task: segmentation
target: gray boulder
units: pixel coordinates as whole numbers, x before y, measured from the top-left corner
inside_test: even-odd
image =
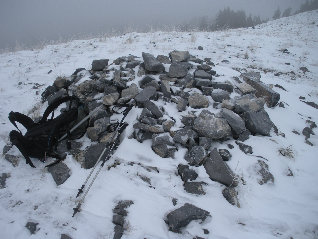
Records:
[[[267,86],[263,83],[254,79],[246,78],[245,81],[254,88],[256,89],[256,91],[255,95],[258,97],[263,97],[265,100],[268,106],[269,107],[275,107],[280,99],[280,94],[276,92]]]
[[[136,102],[139,103],[143,104],[144,103],[147,101],[148,101],[155,96],[156,92],[156,88],[152,86],[147,86],[149,87],[145,87],[135,98]]]
[[[143,51],[142,56],[144,61],[145,69],[150,72],[159,73],[161,73],[165,71],[165,69],[164,65],[157,60],[154,56],[148,53],[144,53]]]
[[[250,111],[243,114],[243,118],[245,119],[245,124],[247,129],[253,134],[258,134],[266,136],[268,136],[270,135],[270,131],[273,127],[274,125],[272,121],[270,120],[269,116],[265,110],[261,110],[257,112]]]
[[[193,146],[186,154],[184,158],[190,165],[197,166],[201,165],[204,159],[206,158],[207,154],[204,148],[205,147],[199,146]]]
[[[198,88],[207,87],[211,87],[212,85],[212,81],[208,79],[204,79],[196,78],[195,81],[195,86]]]
[[[244,96],[237,98],[234,103],[235,104],[234,109],[235,112],[239,114],[250,111],[252,111],[256,112],[262,110],[264,107],[265,102],[264,99],[260,98],[257,98],[253,95],[244,95]]]
[[[230,93],[226,91],[222,90],[215,90],[217,91],[213,90],[211,95],[212,99],[216,102],[220,102],[220,103],[225,100],[229,100],[230,98]]]
[[[86,169],[89,169],[93,167],[97,161],[100,155],[105,148],[106,146],[106,144],[102,143],[97,143],[99,144],[92,145],[87,148],[84,157],[84,161],[82,167]],[[107,150],[108,152],[108,149]]]
[[[186,126],[193,126],[194,124],[194,120],[196,119],[196,115],[192,114],[188,114],[188,115],[181,116],[182,118],[181,117],[181,122]]]
[[[145,132],[154,133],[158,134],[159,133],[164,133],[163,127],[160,125],[150,125],[138,122],[133,125],[134,130],[135,129],[139,129]]]
[[[92,70],[95,71],[101,71],[106,67],[107,67],[109,60],[110,59],[102,59],[98,60],[93,60],[92,65]]]
[[[195,180],[198,176],[198,174],[194,171],[196,170],[190,169],[188,165],[184,165],[180,164],[178,166],[178,173],[180,176],[182,180],[182,181],[187,182],[187,181],[191,181]]]
[[[241,78],[242,76],[244,80],[249,80],[260,81],[261,77],[260,72],[254,72],[250,71],[252,72],[243,73],[241,74]]]
[[[262,176],[261,177],[258,181],[259,184],[262,185],[268,183],[274,183],[274,176],[270,173],[268,165],[263,161],[262,160],[258,160],[257,170],[258,175]]]
[[[188,101],[185,99],[180,97],[177,102],[177,108],[179,112],[185,111],[187,107]]]
[[[198,132],[200,136],[205,137],[207,137],[213,139],[224,139],[230,136],[231,136],[231,129],[229,125],[225,119],[221,118],[217,118],[212,115],[207,115],[203,116],[203,115],[195,119],[193,128]]]
[[[189,60],[190,59],[190,55],[188,51],[177,51],[175,50],[171,52],[170,51],[169,56],[172,62],[185,62]]]
[[[238,115],[232,111],[227,109],[222,109],[220,115],[225,119],[232,129],[233,133],[238,136],[239,135],[245,130],[246,130],[245,123],[243,119]]]
[[[212,80],[212,75],[202,70],[198,70],[194,72],[194,76],[195,78],[206,79]]]
[[[68,235],[66,234],[61,234],[61,235],[60,239],[71,239],[73,238]]]
[[[59,163],[50,167],[48,167],[48,170],[51,174],[57,186],[63,184],[70,176],[70,170],[67,166],[67,165],[62,162]]]
[[[204,182],[185,182],[183,186],[184,186],[184,190],[189,193],[197,195],[204,195],[206,194],[203,188],[204,185],[208,185]]]
[[[256,91],[253,87],[245,82],[239,84],[237,84],[237,88],[241,91],[243,95],[250,94],[254,94]]]
[[[177,149],[174,147],[170,147],[166,144],[160,144],[156,145],[153,145],[152,148],[154,152],[158,155],[163,158],[170,158],[168,157],[174,158],[174,154]]]
[[[146,88],[144,87],[148,86],[148,84],[154,81],[157,81],[151,76],[147,75],[143,77],[141,81],[140,79],[139,83],[138,81],[140,88]]]
[[[123,89],[121,93],[121,97],[118,101],[119,104],[124,103],[132,99],[136,96],[138,95],[139,91],[137,85],[133,83],[133,84],[130,85],[127,89]]]
[[[170,85],[168,80],[161,80],[160,89],[164,96],[165,97],[170,99],[171,97],[171,92]]]
[[[168,76],[172,78],[182,78],[186,76],[188,72],[188,68],[183,64],[174,62],[174,63],[171,64],[169,69]]]
[[[227,186],[234,186],[236,185],[234,173],[232,171],[228,166],[223,160],[221,156],[219,154],[216,148],[214,148],[210,154],[210,157],[206,159],[204,163],[204,167],[211,180],[216,181]]]
[[[207,97],[203,95],[198,93],[193,93],[195,94],[190,95],[188,100],[189,102],[189,106],[193,108],[207,108],[209,105],[209,101]]]
[[[226,91],[230,93],[232,93],[234,88],[232,84],[228,83],[214,82],[213,81],[212,86],[215,89],[220,89]]]
[[[223,189],[222,193],[225,199],[231,204],[238,207],[239,208],[240,208],[240,204],[238,198],[238,194],[235,188],[231,187],[226,187],[228,188]]]
[[[186,203],[181,207],[169,213],[166,218],[165,221],[168,226],[170,231],[179,233],[181,228],[186,227],[190,222],[194,220],[198,220],[205,221],[207,217],[211,216],[209,212],[199,208],[191,204]]]
[[[163,114],[157,105],[151,101],[147,101],[144,103],[144,107],[149,110],[152,114],[153,115],[157,118],[159,119],[159,118],[163,117]]]

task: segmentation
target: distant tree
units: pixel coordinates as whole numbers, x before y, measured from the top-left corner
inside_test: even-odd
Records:
[[[282,15],[282,17],[289,17],[291,14],[292,8],[289,8],[285,9],[285,10]]]
[[[274,12],[273,19],[275,20],[280,18],[281,14],[281,12],[279,8],[276,8],[278,9]]]

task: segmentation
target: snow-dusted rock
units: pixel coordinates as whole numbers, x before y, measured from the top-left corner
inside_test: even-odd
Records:
[[[92,70],[95,71],[101,71],[106,67],[107,67],[109,60],[110,59],[102,59],[98,60],[93,60],[92,65]]]
[[[70,176],[70,170],[65,163],[61,162],[57,164],[52,166],[48,167],[48,170],[51,174],[56,184],[56,185],[60,185],[64,183]]]
[[[206,151],[205,151],[204,147],[200,146],[194,146],[187,152],[184,158],[190,165],[197,166],[201,165],[203,161],[207,155]]]
[[[157,60],[154,56],[148,53],[144,53],[143,51],[142,55],[144,62],[145,68],[147,71],[157,73],[161,73],[165,71],[165,69],[162,63]]]
[[[257,169],[258,170],[257,172],[260,176],[261,177],[258,181],[259,184],[262,185],[268,183],[274,183],[274,177],[269,170],[268,164],[261,160],[258,160]]]
[[[227,188],[223,189],[222,193],[225,199],[231,204],[238,207],[239,208],[240,208],[240,204],[238,198],[238,193],[236,189],[237,188],[229,187],[225,187]]]
[[[245,95],[236,99],[235,100],[235,104],[234,111],[239,114],[245,112],[252,111],[256,112],[259,111],[264,108],[265,101],[261,98],[257,98],[252,95]]]
[[[206,194],[203,188],[204,185],[207,185],[207,183],[203,182],[185,182],[183,186],[184,186],[184,190],[189,193],[197,195],[204,195]]]
[[[216,148],[214,148],[210,154],[210,157],[205,160],[204,164],[203,164],[205,169],[211,180],[216,181],[227,186],[235,186],[236,183],[235,180],[234,174],[230,168],[228,167],[219,154]]]
[[[191,204],[186,203],[181,207],[169,213],[166,218],[165,221],[168,226],[170,231],[175,232],[180,232],[180,229],[187,226],[190,222],[194,220],[198,220],[205,221],[207,217],[211,216],[209,212],[195,206]]]
[[[186,76],[188,72],[188,69],[184,64],[176,62],[173,62],[170,66],[168,74],[169,77],[174,78],[182,78]]]
[[[229,100],[230,98],[230,93],[226,91],[222,90],[215,90],[214,92],[213,90],[211,96],[214,101],[216,102],[220,102],[220,103],[224,101],[222,100]]]
[[[270,135],[270,131],[273,127],[274,125],[272,121],[270,120],[269,116],[265,110],[261,110],[256,112],[252,111],[245,112],[243,115],[244,120],[245,118],[245,123],[246,127],[251,133],[256,134],[260,134],[265,136],[269,136]]]
[[[180,164],[178,166],[178,173],[180,176],[182,180],[182,181],[187,182],[187,181],[191,181],[195,180],[198,176],[198,175],[195,170],[191,169],[190,169],[188,165],[184,165]]]
[[[172,62],[185,62],[189,60],[190,59],[190,55],[188,51],[176,51],[176,50],[171,52],[170,51],[169,56]]]
[[[193,108],[207,108],[209,106],[209,102],[207,97],[203,95],[198,93],[193,93],[195,94],[190,95],[188,100],[189,102],[189,106]]]
[[[221,116],[225,119],[232,129],[232,130],[235,135],[240,135],[245,129],[246,131],[245,123],[243,119],[238,115],[232,111],[227,109],[222,109],[221,112]]]
[[[198,70],[194,72],[194,76],[195,78],[206,79],[212,80],[212,75],[203,70]]]
[[[136,102],[139,103],[146,103],[144,102],[148,101],[154,97],[156,93],[156,88],[152,86],[147,86],[149,87],[145,87],[135,98]]]

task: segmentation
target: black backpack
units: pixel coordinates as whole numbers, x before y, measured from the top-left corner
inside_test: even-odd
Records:
[[[37,158],[44,163],[46,157],[53,157],[58,159],[48,166],[56,164],[66,157],[61,155],[56,152],[57,145],[62,138],[73,139],[81,137],[85,134],[88,121],[85,122],[79,130],[71,135],[70,131],[73,126],[85,117],[84,111],[84,106],[77,97],[71,96],[68,96],[56,99],[55,101],[51,103],[45,111],[40,121],[36,123],[29,117],[23,114],[16,112],[9,112],[9,121],[19,130],[12,130],[9,135],[11,143],[18,148],[26,160],[26,163],[33,167],[35,167],[30,158],[30,157]],[[54,118],[54,112],[63,102],[68,104],[67,108],[58,116]],[[17,122],[21,124],[27,129],[27,132],[23,135],[15,123]],[[52,113],[52,117],[48,120],[48,116]]]

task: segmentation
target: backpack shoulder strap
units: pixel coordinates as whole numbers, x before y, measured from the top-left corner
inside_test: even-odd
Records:
[[[11,111],[8,117],[10,122],[21,132],[17,126],[16,122],[20,123],[21,124],[28,130],[31,128],[35,125],[34,121],[29,117],[25,115],[18,112],[15,112]]]
[[[40,123],[42,123],[46,121],[48,116],[49,116],[51,112],[52,112],[57,108],[63,103],[70,101],[70,102],[74,101],[79,102],[79,99],[77,97],[73,96],[67,96],[65,97],[59,98],[54,101],[48,106],[43,115],[41,121],[40,119]]]

